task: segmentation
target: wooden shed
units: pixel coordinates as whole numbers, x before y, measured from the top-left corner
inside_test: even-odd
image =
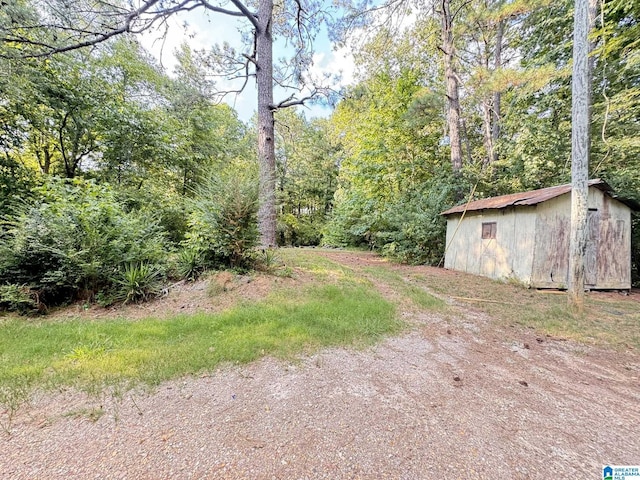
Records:
[[[536,288],[566,288],[568,281],[568,258],[570,235],[571,184],[484,199],[457,206],[442,213],[447,219],[445,268],[481,275],[497,279],[514,279]],[[589,289],[631,289],[631,210],[638,210],[638,203],[617,198],[608,184],[599,179],[589,181],[588,210],[588,240],[585,264],[585,286]]]

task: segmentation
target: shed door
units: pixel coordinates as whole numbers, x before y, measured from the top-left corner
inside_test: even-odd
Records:
[[[585,285],[590,286],[595,286],[597,283],[597,256],[599,232],[599,225],[600,221],[598,209],[589,209],[587,217],[587,242],[585,254]]]

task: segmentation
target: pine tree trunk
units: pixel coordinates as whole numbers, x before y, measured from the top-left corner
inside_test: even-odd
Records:
[[[459,90],[458,80],[455,69],[455,52],[453,32],[453,21],[450,9],[450,0],[442,0],[442,48],[444,55],[445,79],[447,102],[447,118],[450,141],[452,167],[454,171],[459,171],[462,167],[462,150],[460,132],[460,113]]]
[[[258,94],[258,150],[259,172],[259,200],[258,223],[261,247],[266,248],[276,246],[276,174],[274,136],[274,117],[272,108],[273,100],[273,60],[271,26],[273,6],[273,0],[260,0],[258,8],[258,20],[260,27],[256,33],[256,44],[257,62],[256,75]]]
[[[501,101],[501,91],[496,91],[493,95],[493,108],[492,131],[491,136],[492,140],[491,161],[493,162],[498,159],[498,152],[496,145],[499,139],[500,133]],[[496,41],[494,61],[494,72],[496,72],[502,68],[502,52],[504,33],[504,20],[502,20],[498,23],[496,35]]]
[[[589,27],[588,0],[575,0],[572,92],[572,183],[571,206],[571,229],[569,259],[568,300],[569,305],[578,311],[582,311],[584,307],[584,289],[585,271],[584,260],[587,243],[587,215],[589,148],[590,137],[589,130],[590,82],[588,55],[589,50],[588,35]]]

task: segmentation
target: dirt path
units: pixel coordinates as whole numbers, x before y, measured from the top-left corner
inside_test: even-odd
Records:
[[[379,479],[600,478],[603,464],[640,464],[640,356],[634,353],[619,354],[537,336],[530,332],[511,329],[500,331],[480,314],[461,309],[446,319],[422,312],[407,312],[416,328],[364,351],[328,350],[291,365],[269,358],[246,366],[224,368],[208,376],[167,383],[151,395],[128,395],[119,401],[105,397],[107,413],[94,423],[86,418],[96,402],[69,393],[35,399],[31,410],[20,415],[10,437],[0,436],[0,478],[14,479],[193,479],[197,478],[262,479]],[[326,255],[352,269],[380,263],[375,256],[337,252]]]

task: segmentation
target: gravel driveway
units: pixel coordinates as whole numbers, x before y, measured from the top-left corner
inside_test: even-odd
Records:
[[[101,401],[69,392],[39,397],[16,418],[11,435],[0,434],[0,478],[5,479],[445,479],[541,478],[600,479],[603,464],[640,464],[640,361],[637,353],[616,353],[536,335],[526,330],[498,329],[477,313],[460,309],[457,316],[448,318],[416,313],[407,318],[415,325],[410,331],[364,350],[329,349],[294,363],[267,358],[244,367],[224,367],[208,376],[166,383],[150,394],[130,393],[120,400],[107,396],[101,403],[107,413],[94,422],[88,418]]]

